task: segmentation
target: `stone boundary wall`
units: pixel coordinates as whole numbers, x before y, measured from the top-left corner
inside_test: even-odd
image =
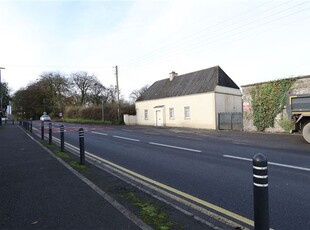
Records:
[[[253,117],[252,104],[252,99],[250,93],[251,89],[255,86],[265,84],[270,82],[261,82],[263,83],[259,83],[241,86],[243,95],[243,127],[244,131],[257,131],[257,128],[254,126],[252,118]],[[305,76],[295,77],[291,79],[296,79],[296,80],[292,86],[289,91],[290,94],[310,94],[310,74],[309,76]],[[265,131],[268,132],[285,132],[285,130],[279,125],[279,121],[287,116],[286,112],[286,108],[284,108],[282,112],[277,115],[275,119],[274,127],[267,128]]]

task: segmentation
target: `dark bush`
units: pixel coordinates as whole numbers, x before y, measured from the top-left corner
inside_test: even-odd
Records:
[[[66,108],[64,113],[64,117],[69,118],[80,118],[79,107],[73,107],[71,106]]]

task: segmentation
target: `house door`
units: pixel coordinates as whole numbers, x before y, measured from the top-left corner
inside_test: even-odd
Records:
[[[163,123],[162,110],[156,110],[156,126],[163,126]]]

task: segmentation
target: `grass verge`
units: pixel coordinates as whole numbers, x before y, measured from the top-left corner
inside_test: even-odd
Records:
[[[85,165],[80,165],[80,163],[78,161],[74,161],[72,158],[69,153],[65,152],[61,152],[59,149],[59,147],[53,144],[51,145],[47,144],[46,142],[41,140],[40,142],[51,151],[58,157],[64,160],[73,168],[77,170],[83,171],[87,170],[87,166]]]
[[[154,226],[155,229],[160,230],[179,229],[183,229],[183,227],[178,225],[178,227],[176,224],[169,220],[168,215],[162,210],[156,207],[156,205],[155,205],[150,202],[140,198],[133,192],[130,192],[122,196],[124,197],[124,198],[130,201],[133,205],[139,209],[140,218],[146,223],[151,226]]]
[[[87,170],[87,166],[85,165],[81,165],[79,162],[75,161],[70,161],[70,163],[69,163],[72,168],[83,171]]]

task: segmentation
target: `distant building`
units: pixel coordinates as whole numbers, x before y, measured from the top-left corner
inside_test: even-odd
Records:
[[[136,118],[135,123],[139,125],[163,126],[178,127],[184,127],[210,129],[218,129],[218,117],[220,113],[233,113],[235,112],[242,113],[242,95],[240,89],[235,83],[218,65],[214,67],[181,75],[174,72],[170,73],[169,78],[157,81],[146,90],[146,92],[139,97],[136,102]]]

